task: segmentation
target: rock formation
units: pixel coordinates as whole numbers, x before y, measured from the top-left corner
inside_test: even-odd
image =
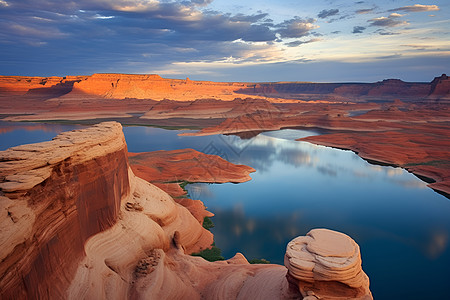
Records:
[[[421,82],[407,82],[397,79],[389,79],[373,83],[333,83],[289,82],[253,83],[197,81],[176,79],[166,79],[154,74],[150,75],[115,74],[94,74],[89,76],[41,77],[0,76],[0,93],[11,95],[38,95],[65,100],[93,97],[112,99],[151,99],[160,101],[166,99],[181,101],[193,101],[199,99],[216,99],[228,101],[247,95],[267,99],[274,102],[283,102],[295,100],[326,100],[338,102],[372,100],[392,100],[396,98],[409,99],[449,99],[449,81],[445,74],[434,79],[431,83]]]
[[[435,99],[450,100],[450,79],[446,74],[442,74],[440,77],[436,77],[431,83],[431,90],[429,95],[428,98],[433,99]]]
[[[0,268],[0,290],[4,299],[122,299],[127,298],[184,299],[299,299],[304,289],[297,284],[303,278],[292,271],[293,262],[304,257],[287,248],[288,267],[273,265],[252,265],[240,254],[226,261],[210,262],[187,254],[203,249],[211,244],[212,236],[186,208],[176,202],[165,192],[148,182],[135,176],[129,166],[125,140],[119,123],[107,122],[89,128],[60,134],[50,142],[19,146],[0,152],[0,224],[1,261]],[[326,234],[309,234],[316,239],[311,253],[316,253],[317,266],[330,266],[331,271],[344,259],[360,262],[359,251],[356,257],[357,246],[353,241],[338,239],[339,244],[351,244],[353,251],[328,244],[330,232]],[[360,264],[343,264],[349,266],[350,272],[325,272],[326,279],[333,285],[339,281],[352,287],[359,286],[358,276],[364,276]],[[359,289],[370,295],[367,279]],[[327,263],[322,262],[328,256],[340,258]],[[324,274],[319,268],[312,273]],[[307,292],[312,281],[309,275]],[[323,276],[316,279],[322,282]]]
[[[315,229],[310,231],[307,235],[298,237],[288,243],[285,258],[285,264],[288,269],[288,276],[292,282],[297,284],[304,298],[309,300],[318,299],[372,299],[371,293],[369,289],[369,280],[366,274],[362,271],[361,264],[360,249],[356,242],[346,235],[341,233],[325,229]]]
[[[132,170],[139,177],[151,182],[165,191],[173,197],[185,196],[185,192],[177,183],[184,182],[226,183],[227,182],[238,183],[252,180],[248,173],[255,172],[253,168],[243,165],[236,165],[229,162],[216,155],[208,155],[192,149],[179,149],[181,150],[147,152],[141,153],[129,153],[129,159]]]
[[[80,93],[84,94],[97,95],[102,97],[120,99],[128,98],[149,99],[157,100],[170,99],[180,101],[192,101],[198,99],[212,99],[233,100],[236,96],[234,91],[247,86],[245,83],[227,83],[203,81],[197,81],[173,79],[165,79],[157,75],[142,75],[120,74],[94,74],[79,82],[75,82],[71,97]]]

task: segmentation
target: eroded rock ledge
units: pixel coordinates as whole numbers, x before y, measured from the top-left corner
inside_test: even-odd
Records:
[[[364,292],[355,294],[356,299],[371,298],[367,278],[361,269],[359,250],[355,242],[346,236],[326,231],[326,235],[313,231],[304,240],[315,265],[305,277],[295,270],[303,264],[293,263],[305,259],[303,251],[293,251],[292,243],[298,246],[299,237],[289,244],[286,254],[288,268],[277,265],[250,265],[241,253],[228,261],[212,262],[188,255],[211,245],[212,236],[189,211],[156,186],[134,175],[128,163],[126,146],[120,123],[106,122],[90,128],[60,134],[54,141],[16,147],[0,152],[0,259],[0,290],[4,299],[124,299],[128,298],[171,299],[298,299],[310,295],[313,290],[318,297],[321,293],[307,286],[317,281],[321,285],[334,287],[334,283]],[[347,299],[340,294],[324,294],[323,299]],[[335,266],[349,261],[337,273]],[[339,238],[330,240],[329,235],[337,234]]]

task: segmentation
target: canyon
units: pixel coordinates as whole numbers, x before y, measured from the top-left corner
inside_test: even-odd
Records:
[[[289,102],[293,100],[325,100],[345,102],[349,96],[354,100],[381,99],[442,99],[449,100],[450,79],[444,74],[428,83],[424,82],[415,83],[411,82],[405,82],[399,79],[388,79],[374,83],[324,83],[302,82],[282,82],[264,83],[193,81],[188,78],[184,80],[178,79],[165,79],[156,74],[146,75],[120,74],[94,74],[87,76],[41,77],[0,76],[0,93],[12,95],[25,95],[39,97],[62,97],[67,100],[76,97],[94,96],[111,99],[150,99],[159,101],[166,99],[181,101],[193,101],[199,99],[209,99],[230,100],[247,95],[254,97],[269,99],[278,102]]]
[[[250,295],[268,299],[371,299],[368,276],[362,271],[359,245],[347,235],[323,229],[314,229],[304,236],[293,239],[287,246],[284,265],[251,265],[241,253],[226,261],[211,262],[189,255],[211,247],[214,236],[202,226],[205,218],[213,216],[201,201],[189,198],[180,184],[195,182],[219,183],[248,181],[254,169],[244,165],[235,165],[219,157],[190,149],[136,153],[128,153],[121,125],[140,125],[192,130],[184,132],[179,136],[236,135],[245,140],[267,131],[290,128],[318,130],[319,134],[297,140],[330,147],[351,150],[371,163],[401,167],[425,181],[430,188],[450,199],[450,79],[444,74],[426,83],[408,83],[394,78],[372,83],[320,83],[298,82],[254,83],[219,82],[166,79],[156,75],[95,74],[88,76],[42,77],[0,76],[0,119],[25,128],[30,121],[82,124],[102,124],[85,129],[63,133],[51,141],[14,147],[0,153],[1,249],[0,288],[6,299],[45,298],[138,298],[171,299],[185,297],[194,298],[245,299]]]
[[[285,265],[251,265],[241,253],[226,261],[208,262],[201,258],[187,255],[212,246],[213,235],[203,227],[201,220],[165,192],[149,182],[136,176],[129,164],[128,156],[140,165],[152,160],[151,154],[128,154],[121,124],[114,122],[105,122],[88,128],[62,133],[51,141],[13,147],[0,153],[0,165],[1,243],[0,288],[5,299],[49,298],[105,298],[112,299],[135,298],[166,299],[189,298],[247,299],[253,297],[264,299],[372,299],[368,278],[362,270],[359,247],[352,239],[344,234],[324,229],[313,229],[306,237],[294,239],[287,247]],[[203,155],[192,150],[162,153],[175,161],[181,157],[181,167],[195,158],[202,163],[217,161],[220,166],[226,165],[236,171],[242,171],[242,177],[227,178],[220,168],[207,170],[219,175],[213,177],[213,181],[246,181],[252,169],[244,166],[233,166],[218,157]],[[174,162],[162,168],[162,178],[173,178],[179,170]],[[199,176],[196,180],[209,180]]]

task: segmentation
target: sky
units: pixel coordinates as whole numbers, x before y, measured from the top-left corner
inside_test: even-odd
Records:
[[[177,0],[0,0],[0,75],[48,76],[85,75],[102,73],[158,74],[164,77],[197,80],[262,82],[271,81],[362,82],[373,82],[390,78],[412,81],[429,82],[436,76],[450,72],[450,0],[423,1],[399,0],[336,1],[332,0]]]

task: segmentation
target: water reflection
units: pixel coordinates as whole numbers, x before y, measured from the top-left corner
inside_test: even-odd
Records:
[[[414,299],[427,296],[426,292],[411,287],[412,282],[420,282],[433,287],[433,295],[445,296],[449,292],[446,283],[437,284],[434,280],[422,274],[438,274],[450,279],[450,272],[445,266],[450,265],[450,252],[448,248],[448,233],[450,229],[450,203],[443,197],[426,188],[426,184],[400,168],[374,166],[361,159],[350,151],[343,151],[296,141],[295,132],[281,132],[263,133],[252,139],[243,142],[234,138],[227,141],[225,146],[243,150],[238,157],[234,156],[234,162],[248,164],[258,171],[252,174],[253,181],[236,185],[229,184],[215,185],[189,185],[188,190],[197,190],[196,194],[216,216],[212,220],[216,225],[213,229],[217,246],[221,248],[225,257],[231,257],[237,252],[241,252],[249,258],[264,258],[276,263],[283,263],[283,256],[287,242],[299,235],[303,235],[313,228],[327,228],[344,232],[353,237],[360,245],[363,257],[364,270],[368,273],[375,298],[396,298]],[[387,265],[391,274],[385,276]]]
[[[24,144],[41,142],[50,140],[60,133],[66,131],[82,128],[86,126],[80,125],[73,125],[51,124],[42,123],[22,122],[10,122],[0,121],[0,151],[8,149],[8,148]]]
[[[286,245],[293,237],[305,234],[313,228],[329,228],[347,233],[359,243],[362,252],[363,266],[371,281],[371,286],[375,299],[428,299],[432,290],[432,297],[445,299],[449,295],[450,261],[449,239],[450,225],[450,202],[444,197],[425,187],[425,183],[400,168],[384,167],[370,165],[350,151],[343,151],[296,141],[300,137],[315,133],[290,130],[263,133],[251,139],[243,140],[236,136],[224,136],[220,135],[203,137],[179,136],[179,132],[147,127],[123,127],[129,151],[136,152],[190,148],[220,155],[235,163],[250,165],[258,171],[251,174],[253,180],[240,184],[197,184],[187,186],[192,198],[204,201],[209,210],[215,213],[213,230],[217,246],[222,248],[224,256],[231,257],[237,252],[242,252],[249,258],[264,258],[276,263],[282,263]],[[7,148],[18,144],[49,140],[59,132],[73,128],[48,125],[44,130],[28,131],[21,127],[0,134],[1,146]]]

